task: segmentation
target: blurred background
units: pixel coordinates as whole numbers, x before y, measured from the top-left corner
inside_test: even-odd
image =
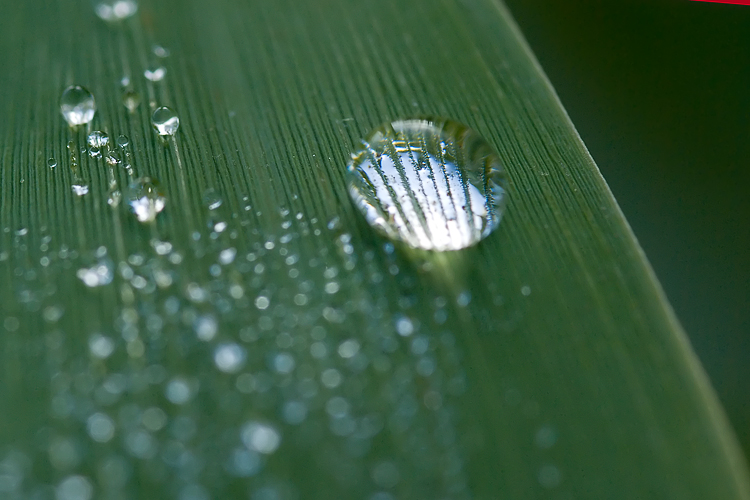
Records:
[[[721,399],[745,451],[750,457],[750,7],[678,0],[505,0],[622,208]]]

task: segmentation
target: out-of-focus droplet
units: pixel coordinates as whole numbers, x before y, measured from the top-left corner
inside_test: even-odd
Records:
[[[115,22],[129,18],[136,14],[138,9],[137,1],[133,0],[103,0],[95,3],[95,11],[98,17],[109,22]]]
[[[140,104],[141,100],[139,94],[133,90],[128,90],[123,93],[123,99],[122,97],[124,107],[131,113],[134,113]]]
[[[110,206],[114,208],[118,206],[122,198],[122,192],[118,189],[114,188],[109,190],[108,195],[107,201]]]
[[[74,183],[71,187],[73,192],[78,196],[83,196],[89,193],[89,188],[88,184],[84,183],[84,182],[79,180],[79,181]]]
[[[96,110],[95,100],[93,94],[85,88],[80,86],[69,86],[63,92],[60,103],[61,113],[69,125],[73,127],[89,123],[94,117]]]
[[[55,489],[55,496],[56,500],[91,500],[93,493],[93,488],[90,481],[85,476],[73,475],[64,479]]]
[[[205,203],[209,210],[215,210],[221,206],[223,202],[222,198],[216,190],[212,188],[208,188],[204,193],[203,199]]]
[[[79,279],[88,287],[96,287],[106,285],[112,282],[114,275],[114,267],[113,262],[106,258],[102,258],[92,266],[79,269],[76,274]]]
[[[281,441],[281,437],[278,431],[270,425],[255,421],[250,421],[243,428],[241,434],[242,441],[248,449],[265,454],[271,454],[277,449]]]
[[[459,123],[441,119],[413,119],[393,122],[374,130],[363,143],[363,149],[355,154],[349,167],[349,191],[352,198],[367,220],[376,230],[393,239],[400,240],[415,248],[440,251],[461,249],[475,244],[492,232],[499,224],[505,201],[504,179],[499,158],[490,145],[474,132]]]
[[[144,77],[153,82],[157,82],[163,80],[166,75],[166,68],[160,65],[159,67],[148,69],[144,71]]]
[[[234,343],[228,343],[224,344],[220,344],[214,351],[214,361],[218,369],[226,373],[234,373],[240,370],[245,363],[246,355],[244,348]]]
[[[152,125],[160,136],[173,136],[178,130],[180,123],[179,118],[175,111],[168,107],[159,107],[154,112],[152,116]]]
[[[169,50],[160,45],[154,45],[152,49],[153,52],[157,57],[161,58],[165,58],[169,56],[170,54]]]
[[[141,222],[152,222],[156,217],[164,208],[166,204],[166,198],[158,182],[154,179],[148,177],[144,177],[135,180],[129,185],[126,193],[127,201],[136,217]]]

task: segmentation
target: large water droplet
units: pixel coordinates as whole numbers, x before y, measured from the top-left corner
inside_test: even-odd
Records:
[[[166,202],[166,198],[158,182],[154,179],[148,177],[144,177],[135,180],[128,186],[127,195],[127,201],[139,221],[144,222],[149,222],[155,220],[156,216],[164,209]]]
[[[411,247],[439,251],[462,249],[478,242],[492,232],[499,224],[505,200],[504,180],[499,158],[486,141],[465,126],[452,121],[439,119],[413,119],[393,122],[376,129],[365,140],[363,149],[355,154],[349,167],[349,193],[370,224],[386,236],[403,241]]]
[[[93,94],[85,88],[80,86],[70,86],[63,91],[60,105],[63,116],[71,127],[85,124],[90,122],[94,117],[96,110],[95,100]]]
[[[180,121],[175,111],[167,107],[159,107],[154,112],[152,116],[152,125],[160,136],[173,136],[177,131],[180,125]]]
[[[138,11],[138,6],[135,0],[103,0],[95,4],[95,11],[98,17],[109,22],[116,22],[133,16]]]

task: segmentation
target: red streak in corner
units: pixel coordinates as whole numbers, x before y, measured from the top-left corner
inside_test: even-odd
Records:
[[[715,3],[720,3],[738,5],[743,5],[750,6],[750,0],[693,0],[695,1],[699,1]]]

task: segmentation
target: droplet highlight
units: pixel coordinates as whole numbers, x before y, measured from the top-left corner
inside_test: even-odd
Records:
[[[160,136],[174,136],[178,129],[180,124],[179,118],[175,111],[168,107],[159,107],[154,112],[152,116],[152,125]]]
[[[109,142],[109,137],[104,133],[100,131],[93,131],[88,135],[87,140],[90,147],[95,148],[102,148],[106,146]]]
[[[140,222],[149,222],[154,221],[156,217],[164,208],[166,204],[166,198],[158,182],[154,179],[148,177],[144,177],[135,180],[128,186],[127,195],[127,201],[132,211]]]
[[[95,4],[95,11],[98,17],[108,22],[117,22],[131,17],[137,13],[138,7],[137,2],[133,0],[104,0]]]
[[[148,69],[144,71],[144,77],[153,82],[157,82],[163,80],[166,75],[166,68],[160,65],[159,67]]]
[[[134,113],[140,104],[141,100],[140,95],[136,92],[132,90],[128,90],[123,93],[123,105],[130,113]]]
[[[85,88],[80,86],[70,86],[65,89],[61,97],[60,106],[62,115],[69,125],[73,127],[89,123],[94,117],[96,110],[95,100],[93,94]]]
[[[413,119],[393,122],[376,129],[363,141],[363,149],[354,154],[349,167],[349,192],[355,204],[374,228],[389,238],[402,241],[413,248],[441,251],[458,250],[475,244],[491,233],[499,224],[503,210],[506,194],[500,159],[488,143],[472,130],[457,122],[441,119]]]

